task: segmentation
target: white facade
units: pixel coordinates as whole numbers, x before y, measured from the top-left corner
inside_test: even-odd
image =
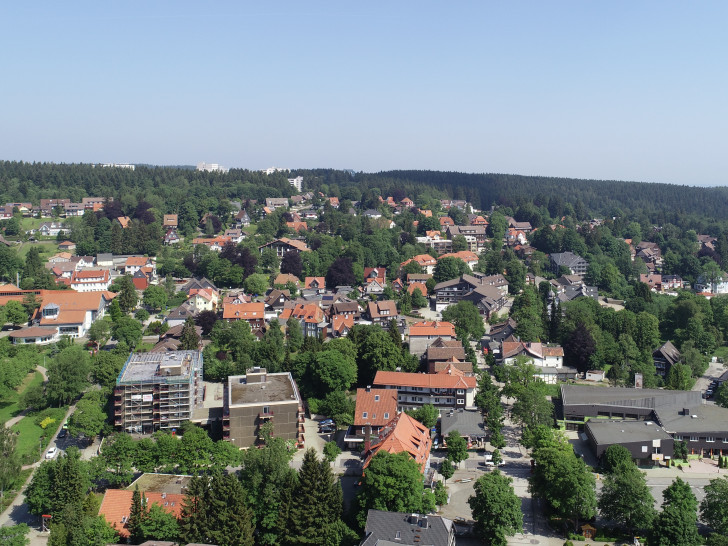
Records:
[[[295,188],[296,188],[298,192],[302,191],[303,176],[299,176],[297,177],[288,179],[289,184]]]
[[[197,164],[196,169],[198,171],[213,172],[217,172],[228,173],[229,169],[220,165],[216,163],[208,163],[202,162]]]

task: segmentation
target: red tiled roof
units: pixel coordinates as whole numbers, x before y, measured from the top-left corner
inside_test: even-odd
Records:
[[[368,466],[371,458],[381,451],[385,451],[389,453],[399,453],[406,452],[419,464],[421,472],[425,471],[425,465],[429,457],[431,446],[430,430],[419,422],[405,413],[400,413],[390,421],[380,435],[380,440],[372,447],[371,451],[364,464],[364,469]]]
[[[129,533],[126,522],[130,514],[133,495],[134,491],[124,490],[108,489],[105,494],[100,507],[99,512],[118,533],[123,538],[129,537]],[[185,495],[179,494],[148,492],[141,492],[147,500],[147,506],[154,504],[158,504],[167,512],[174,515],[178,520],[181,516],[183,503]]]
[[[141,256],[131,256],[126,259],[125,266],[129,267],[130,266],[136,266],[140,267],[146,265],[149,259],[149,258]]]
[[[476,388],[477,379],[473,376],[466,376],[462,377],[445,374],[428,374],[400,372],[378,371],[375,376],[374,383],[377,386],[388,386],[392,387],[401,386],[431,388],[446,388],[450,389],[459,388]]]
[[[337,332],[341,332],[347,329],[353,328],[354,324],[354,315],[334,315],[332,318],[332,327],[333,331]]]
[[[264,302],[255,302],[253,303],[229,304],[224,304],[223,309],[223,319],[240,320],[255,320],[264,318]]]
[[[448,336],[454,338],[456,335],[453,323],[440,321],[424,321],[418,323],[412,324],[409,329],[409,336]]]
[[[304,286],[305,290],[311,288],[311,284],[315,281],[317,285],[318,288],[324,288],[325,286],[325,277],[305,277]]]
[[[371,389],[359,388],[357,391],[354,424],[356,426],[370,425],[376,427],[380,427],[386,425],[397,413],[397,391],[393,389]]]
[[[416,282],[411,284],[408,287],[408,291],[410,295],[413,293],[415,289],[419,289],[421,293],[423,296],[427,296],[427,287],[425,283]]]

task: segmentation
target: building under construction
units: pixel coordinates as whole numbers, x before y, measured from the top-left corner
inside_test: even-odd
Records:
[[[132,353],[118,376],[114,393],[114,419],[116,429],[132,433],[150,433],[162,429],[177,429],[184,422],[190,420],[193,410],[202,406],[204,392],[202,376],[203,372],[203,359],[201,351],[172,351],[160,353]]]

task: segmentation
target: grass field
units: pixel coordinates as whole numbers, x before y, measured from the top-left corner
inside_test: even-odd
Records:
[[[22,486],[31,474],[33,470],[31,467],[20,472],[15,482],[10,489],[4,492],[2,501],[0,504],[0,512],[3,512],[14,500]]]
[[[63,407],[61,408],[54,408],[44,411],[56,421],[51,424],[44,430],[40,426],[35,424],[37,414],[30,414],[26,416],[10,428],[18,434],[17,444],[16,448],[23,464],[30,464],[38,460],[47,447],[50,438],[56,431],[64,419],[67,408]]]
[[[45,261],[51,256],[58,252],[58,244],[54,241],[42,241],[44,242],[29,243],[27,242],[22,244],[18,250],[19,257],[24,258],[32,247],[39,247],[41,251],[41,258]]]
[[[11,391],[0,403],[0,423],[8,422],[7,421],[25,408],[19,407],[18,403],[20,395],[32,386],[43,384],[43,377],[41,373],[37,371],[33,371],[26,376],[26,377],[19,387],[15,391]]]

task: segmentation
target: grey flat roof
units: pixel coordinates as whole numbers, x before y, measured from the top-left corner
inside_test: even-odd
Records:
[[[178,382],[189,378],[194,368],[201,369],[201,353],[197,351],[188,351],[173,351],[153,353],[132,353],[124,366],[117,380],[117,384],[131,384],[142,381],[157,380],[161,382],[169,381]],[[181,367],[181,374],[169,375],[162,372],[165,367],[177,367]]]
[[[300,401],[298,393],[294,386],[292,378],[289,373],[268,373],[264,382],[256,382],[246,383],[246,376],[229,376],[229,383],[230,406],[279,402]]]
[[[676,391],[656,389],[640,389],[620,387],[597,387],[585,385],[562,385],[561,389],[563,406],[576,405],[608,405],[616,407],[637,407],[649,409],[655,409],[666,406],[676,407],[692,407],[702,404],[701,392],[697,391]]]
[[[476,437],[482,437],[486,435],[485,427],[481,413],[476,410],[454,410],[452,416],[447,412],[443,413],[441,417],[441,431],[443,436],[447,436],[451,431],[456,430],[463,436]]]
[[[702,404],[694,407],[686,406],[689,411],[688,415],[681,414],[679,407],[669,411],[664,409],[658,410],[658,415],[664,427],[671,432],[676,433],[692,433],[728,431],[728,409],[715,405]],[[692,415],[698,416],[694,419]]]
[[[597,444],[602,445],[620,444],[657,440],[667,440],[672,438],[669,434],[656,423],[651,421],[629,421],[597,420],[593,419],[585,423]]]

